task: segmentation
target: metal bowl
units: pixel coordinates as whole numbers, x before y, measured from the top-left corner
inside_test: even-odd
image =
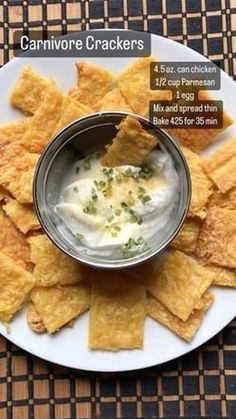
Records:
[[[35,173],[33,185],[33,197],[35,209],[42,228],[54,244],[63,252],[77,261],[96,267],[105,268],[123,268],[132,266],[148,260],[152,257],[161,253],[172,241],[182,226],[188,211],[191,195],[191,183],[190,174],[184,156],[176,143],[167,133],[144,118],[124,112],[103,112],[91,114],[72,123],[55,135],[44,150],[39,160]],[[116,127],[126,115],[132,116],[141,122],[144,129],[151,129],[158,136],[159,141],[172,156],[179,179],[179,195],[171,220],[165,228],[163,233],[152,237],[151,249],[130,259],[109,259],[103,256],[92,256],[79,249],[74,236],[56,214],[53,207],[58,203],[64,178],[68,168],[81,158],[105,147],[114,137],[116,133]]]

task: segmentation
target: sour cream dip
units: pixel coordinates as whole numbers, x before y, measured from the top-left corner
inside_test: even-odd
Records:
[[[65,183],[60,198],[59,203],[55,206],[55,210],[60,219],[73,234],[80,247],[86,249],[86,253],[114,258],[129,258],[146,251],[150,248],[151,238],[167,225],[173,212],[178,197],[179,179],[172,158],[165,150],[153,150],[146,159],[142,168],[129,165],[125,165],[109,168],[101,165],[101,154],[95,153],[79,160],[66,176]]]

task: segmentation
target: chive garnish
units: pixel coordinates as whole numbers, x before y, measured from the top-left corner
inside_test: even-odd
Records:
[[[97,212],[97,210],[93,202],[94,201],[89,201],[87,206],[83,209],[83,212],[86,214],[96,214]]]

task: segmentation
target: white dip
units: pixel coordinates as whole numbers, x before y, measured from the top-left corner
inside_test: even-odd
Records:
[[[144,169],[132,166],[121,166],[113,168],[105,168],[101,166],[101,156],[97,153],[83,159],[79,160],[66,179],[66,185],[62,192],[59,204],[55,208],[58,215],[70,230],[81,245],[90,250],[93,255],[105,255],[110,258],[117,257],[130,257],[149,249],[149,240],[161,230],[169,221],[178,196],[178,176],[171,157],[167,152],[154,150],[146,159]]]

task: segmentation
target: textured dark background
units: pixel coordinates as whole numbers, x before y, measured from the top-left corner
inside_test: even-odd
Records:
[[[236,418],[236,320],[217,336],[202,347],[181,359],[162,366],[131,373],[111,374],[86,373],[57,366],[31,356],[0,337],[0,419],[18,419],[77,418],[86,419],[95,418],[106,419],[123,418],[127,419],[144,418],[195,418],[204,417],[213,418]],[[232,76],[236,76],[236,0],[164,0],[160,1],[150,0],[69,1],[45,0],[0,0],[0,66],[12,58],[13,43],[13,33],[16,28],[33,28],[46,32],[55,28],[65,34],[67,30],[81,30],[99,28],[125,28],[148,31],[159,34],[185,44],[211,59]]]

